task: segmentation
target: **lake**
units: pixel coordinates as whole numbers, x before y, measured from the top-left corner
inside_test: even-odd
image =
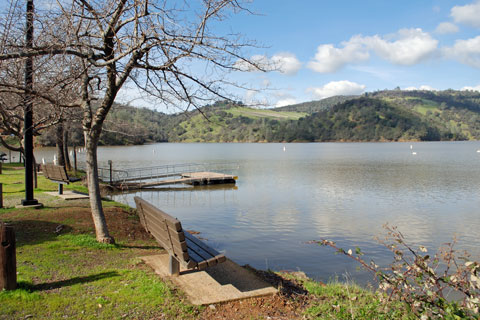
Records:
[[[161,144],[121,147],[99,147],[99,163],[104,166],[111,159],[115,168],[198,162],[205,163],[236,162],[234,173],[238,178],[235,188],[230,187],[184,188],[178,190],[148,191],[114,196],[115,200],[134,206],[133,196],[138,195],[179,219],[186,229],[198,231],[209,244],[240,264],[248,264],[256,268],[279,270],[301,270],[314,279],[325,281],[337,277],[342,281],[347,277],[363,283],[371,279],[371,275],[356,269],[357,264],[346,257],[334,254],[333,249],[306,243],[310,240],[330,239],[345,249],[361,247],[367,260],[373,259],[379,264],[391,263],[391,256],[373,237],[386,234],[381,226],[386,223],[398,227],[412,245],[425,245],[431,253],[442,244],[457,237],[459,249],[466,249],[478,259],[480,236],[480,151],[480,142],[434,142],[430,143],[340,143],[276,144]],[[44,157],[50,162],[53,157],[53,149],[36,150],[37,159]]]

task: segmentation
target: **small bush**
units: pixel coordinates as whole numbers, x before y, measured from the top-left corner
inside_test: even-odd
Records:
[[[363,253],[360,248],[345,250],[339,247],[333,242],[328,240],[314,241],[320,245],[328,246],[360,263],[364,268],[372,272],[378,281],[379,285],[378,292],[379,299],[386,307],[393,301],[404,301],[411,312],[422,319],[438,319],[442,318],[457,319],[476,319],[480,317],[479,311],[480,305],[480,262],[472,261],[469,254],[465,252],[459,254],[454,248],[455,240],[441,248],[434,256],[429,255],[427,249],[423,246],[415,248],[407,243],[405,238],[397,228],[386,225],[387,235],[384,240],[377,240],[392,252],[394,260],[387,268],[380,268],[374,261],[366,262],[362,257]],[[460,299],[448,300],[450,295],[458,296]]]

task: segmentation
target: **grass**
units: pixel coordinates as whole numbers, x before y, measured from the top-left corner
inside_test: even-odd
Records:
[[[288,279],[293,277],[295,281],[300,281],[305,289],[314,297],[304,313],[307,318],[320,319],[416,319],[413,315],[408,313],[407,308],[403,303],[390,304],[387,309],[381,304],[378,298],[377,293],[363,288],[353,283],[343,283],[335,281],[325,284],[308,279],[302,278],[296,278],[295,276],[282,274],[283,277]]]
[[[111,202],[104,203],[110,231],[117,241],[116,245],[103,244],[96,242],[87,199],[60,204],[43,194],[43,190],[56,190],[56,186],[39,175],[39,187],[36,195],[50,205],[42,209],[0,209],[0,220],[9,222],[14,226],[17,240],[17,265],[18,289],[11,291],[0,291],[0,319],[62,319],[66,318],[89,319],[198,319],[206,309],[189,304],[184,294],[176,289],[170,282],[164,281],[139,259],[140,256],[158,254],[160,249],[156,245],[155,241],[147,236],[130,208]],[[405,307],[398,303],[386,311],[380,304],[375,293],[351,284],[333,282],[326,285],[304,278],[298,281],[309,293],[308,303],[297,308],[298,318],[321,319],[410,319]],[[23,179],[23,170],[13,165],[6,165],[0,177],[6,191],[19,202],[23,195],[19,186]],[[253,319],[265,319],[267,315],[251,316],[249,308],[242,313],[232,312],[232,318]],[[286,279],[293,276],[281,274]],[[56,232],[61,224],[61,232]]]
[[[101,319],[140,318],[161,315],[169,318],[184,317],[191,318],[198,310],[193,306],[183,303],[183,298],[179,296],[171,285],[162,281],[143,266],[131,251],[118,246],[98,244],[93,236],[82,234],[66,234],[42,243],[31,244],[19,242],[17,265],[19,289],[0,292],[0,318],[24,318],[34,314],[36,318],[58,319],[63,318]]]
[[[255,109],[244,107],[237,107],[227,110],[227,112],[232,114],[235,116],[243,116],[255,119],[264,118],[268,118],[280,120],[297,120],[308,115],[307,113],[299,112],[276,111],[267,109]]]
[[[18,289],[11,291],[0,291],[0,319],[23,319],[32,317],[39,319],[61,319],[65,318],[88,319],[153,318],[193,318],[202,310],[185,302],[185,297],[169,283],[163,281],[150,270],[138,257],[160,252],[155,242],[149,238],[132,240],[121,227],[125,227],[125,221],[117,227],[116,245],[98,243],[95,238],[87,200],[80,202],[69,202],[61,207],[53,197],[44,195],[43,191],[56,190],[57,185],[48,181],[43,176],[38,176],[39,187],[35,190],[37,198],[42,198],[49,206],[39,210],[31,209],[0,209],[0,220],[11,223],[15,229],[17,241],[17,273]],[[7,196],[19,203],[23,195],[23,187],[24,169],[13,165],[6,165],[0,178]],[[122,214],[123,220],[132,223],[128,211],[112,202],[106,202],[115,216]],[[62,224],[62,229],[58,235],[54,231]],[[74,190],[82,189],[77,186],[68,186]]]

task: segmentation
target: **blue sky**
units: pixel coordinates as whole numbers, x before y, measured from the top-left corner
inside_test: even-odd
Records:
[[[273,61],[282,72],[277,71],[266,73],[253,72],[235,75],[239,81],[261,87],[267,83],[273,90],[262,92],[245,91],[242,98],[247,102],[262,101],[269,107],[319,99],[338,94],[358,94],[363,92],[394,88],[398,86],[403,89],[480,89],[480,1],[408,0],[401,1],[371,0],[358,1],[308,0],[288,1],[260,0],[250,3],[248,8],[259,14],[255,15],[242,14],[233,16],[221,28],[229,28],[263,44],[265,48],[251,49],[248,55],[262,61]]]

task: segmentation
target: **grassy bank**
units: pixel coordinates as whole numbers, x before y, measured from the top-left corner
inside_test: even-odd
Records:
[[[373,319],[408,318],[401,304],[388,310],[380,305],[375,294],[353,285],[334,283],[325,285],[294,274],[254,271],[281,289],[277,296],[252,299],[205,307],[199,307],[189,304],[183,293],[176,289],[172,283],[163,280],[141,261],[140,256],[158,254],[162,250],[150,236],[145,233],[138,220],[135,211],[112,202],[105,202],[105,212],[110,231],[117,241],[116,245],[99,244],[95,240],[88,200],[63,201],[42,192],[56,190],[57,185],[39,176],[35,197],[46,206],[41,209],[12,208],[23,198],[23,169],[12,165],[6,165],[0,178],[4,186],[5,203],[8,208],[0,209],[0,220],[11,223],[15,228],[17,239],[17,267],[19,289],[0,292],[0,319],[61,319],[65,318],[86,319],[259,319],[275,318],[282,319],[314,318],[319,319]],[[75,190],[86,191],[80,181],[66,187]]]

